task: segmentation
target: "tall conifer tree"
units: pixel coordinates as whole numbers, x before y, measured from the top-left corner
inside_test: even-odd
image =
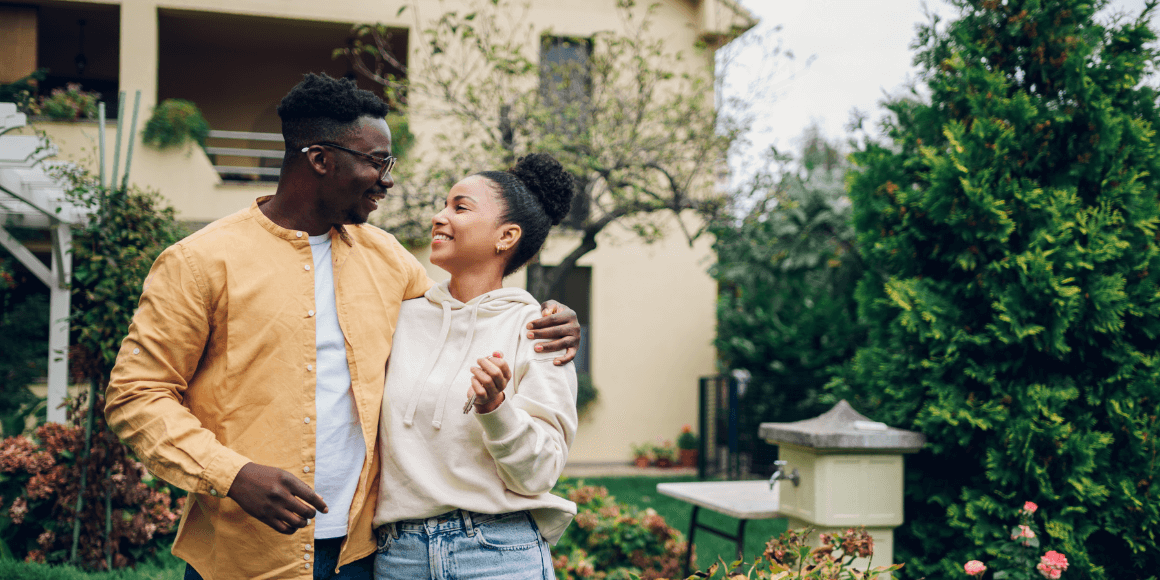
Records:
[[[1152,74],[1157,55],[1148,21],[1154,2],[1139,17],[1097,15],[1107,2],[1080,0],[952,0],[959,16],[921,29],[915,47],[926,90],[889,102],[888,143],[866,142],[853,157],[859,169],[850,180],[858,238],[868,271],[858,290],[861,313],[870,327],[870,346],[860,350],[839,393],[857,399],[857,407],[877,419],[926,433],[928,448],[908,460],[906,523],[899,531],[896,559],[907,563],[907,577],[958,577],[969,558],[1004,566],[997,554],[1024,499],[1038,502],[1043,546],[1065,553],[1072,565],[1066,577],[1112,579],[1153,577],[1160,568],[1160,425],[1157,418],[1160,401],[1160,160],[1156,131],[1160,125]]]

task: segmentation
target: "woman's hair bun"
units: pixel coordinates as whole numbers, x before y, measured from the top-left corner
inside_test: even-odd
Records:
[[[570,211],[575,188],[573,177],[563,167],[558,161],[548,154],[534,153],[519,159],[514,167],[508,171],[522,181],[532,195],[539,201],[553,225],[559,224]]]

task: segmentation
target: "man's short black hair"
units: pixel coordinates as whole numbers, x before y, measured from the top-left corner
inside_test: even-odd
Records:
[[[341,140],[352,128],[355,121],[361,117],[384,118],[388,112],[388,105],[372,92],[358,88],[353,80],[345,78],[336,79],[324,74],[307,73],[304,79],[285,96],[278,107],[277,112],[282,121],[282,132],[288,152],[317,142]]]

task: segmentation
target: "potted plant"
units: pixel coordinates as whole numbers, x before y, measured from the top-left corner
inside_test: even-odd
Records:
[[[175,99],[166,99],[156,106],[151,117],[146,123],[142,136],[143,143],[158,149],[174,148],[182,145],[191,140],[204,148],[210,127],[195,104],[187,100]]]
[[[76,120],[82,118],[96,118],[100,93],[84,91],[78,83],[68,83],[65,88],[59,88],[53,89],[50,95],[41,97],[39,103],[33,112],[43,115],[55,120]]]
[[[653,447],[654,464],[658,467],[666,468],[674,466],[676,459],[676,451],[671,441],[666,441]]]
[[[677,444],[679,452],[679,462],[681,467],[696,467],[698,458],[698,445],[699,441],[697,435],[693,433],[690,425],[686,424],[683,427],[677,439]]]
[[[631,445],[634,458],[633,464],[638,467],[647,467],[651,465],[653,458],[652,452],[653,450],[653,445],[646,443],[636,444]]]

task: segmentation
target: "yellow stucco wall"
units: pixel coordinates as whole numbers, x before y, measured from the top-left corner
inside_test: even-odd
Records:
[[[702,239],[690,247],[668,217],[668,236],[653,245],[642,244],[630,231],[615,225],[602,234],[599,247],[580,262],[592,268],[590,341],[592,374],[601,396],[591,416],[582,424],[570,458],[575,462],[628,461],[631,443],[675,438],[683,424],[696,423],[697,378],[714,372],[715,284],[705,272],[711,260],[710,240]],[[209,62],[217,78],[244,79],[263,88],[264,94],[240,94],[230,82],[209,85],[213,90],[174,77],[174,71],[157,72],[161,62],[196,62],[165,52],[182,49],[160,38],[161,23],[192,17],[209,22],[237,15],[288,18],[288,29],[309,28],[311,21],[343,24],[378,21],[405,29],[414,25],[410,14],[397,15],[402,2],[369,3],[359,0],[332,0],[324,3],[302,0],[180,0],[125,0],[103,4],[120,4],[120,89],[128,91],[130,107],[134,90],[142,90],[141,126],[165,85],[171,93],[199,91],[215,129],[270,131],[269,113],[277,100],[295,81],[293,66],[263,66],[243,53],[230,60],[217,48]],[[273,184],[222,183],[201,148],[160,152],[136,142],[131,177],[135,184],[160,191],[175,206],[182,220],[204,223],[246,207],[258,196],[273,193]],[[528,21],[555,34],[584,36],[621,26],[614,1],[535,0]],[[714,16],[694,0],[666,0],[655,13],[652,30],[690,55],[705,23],[736,22],[736,15],[722,8],[721,0],[709,0]],[[65,157],[95,167],[96,123],[39,123],[35,126],[49,132]],[[552,265],[576,243],[565,234],[551,237],[542,259]],[[432,131],[434,121],[416,115],[411,122],[412,131],[420,137]],[[425,5],[429,18],[463,3],[450,1]],[[447,276],[426,261],[427,249],[416,252],[435,279]],[[522,270],[504,282],[509,285],[524,286]],[[113,126],[109,126],[107,166],[111,167]],[[333,35],[335,24],[316,27]],[[421,67],[413,61],[411,75],[422,74]],[[702,51],[700,63],[707,63],[711,55]],[[326,56],[311,67],[325,68]]]

